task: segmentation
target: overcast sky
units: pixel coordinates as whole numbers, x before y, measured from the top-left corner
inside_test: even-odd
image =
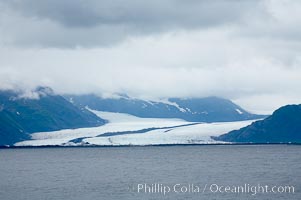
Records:
[[[186,97],[203,97],[213,95],[231,99],[248,110],[258,113],[270,113],[275,109],[285,104],[301,103],[301,1],[274,1],[196,0],[154,0],[148,1],[130,0],[0,0],[0,89],[22,88],[29,90],[39,85],[51,86],[57,93],[74,93],[79,94],[93,92],[102,95],[109,96],[114,93],[126,93],[131,96],[147,98]]]

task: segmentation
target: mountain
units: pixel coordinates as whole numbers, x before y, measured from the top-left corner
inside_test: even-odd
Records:
[[[34,132],[51,131],[63,129],[98,126],[106,122],[102,119],[101,119],[86,109],[76,107],[60,95],[55,95],[50,88],[40,87],[30,94],[30,97],[26,94],[14,91],[0,91],[0,145],[10,145],[16,142],[28,139],[30,138],[29,134]]]
[[[288,142],[297,143],[301,143],[301,104],[299,105],[290,105],[284,106],[275,111],[272,115],[263,120],[258,121],[254,122],[250,125],[240,129],[232,131],[226,134],[213,138],[213,139],[217,140],[230,142],[255,143],[290,143]]]
[[[179,99],[181,98],[172,98],[162,101],[148,101],[129,97],[125,95],[120,96],[117,98],[102,98],[91,93],[90,95],[83,95],[77,96],[73,95],[65,97],[68,99],[74,104],[81,107],[88,107],[95,110],[102,111],[125,113],[145,118],[178,118],[193,122],[216,122],[237,121],[254,119],[263,118],[264,116],[252,114],[243,109],[229,100],[217,97],[197,98]]]

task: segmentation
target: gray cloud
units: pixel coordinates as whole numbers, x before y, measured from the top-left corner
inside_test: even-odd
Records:
[[[4,42],[16,45],[54,47],[98,46],[114,44],[131,36],[150,34],[154,34],[169,31],[173,31],[181,29],[194,29],[236,24],[245,19],[244,16],[251,15],[255,12],[260,5],[257,1],[219,1],[215,0],[211,1],[181,0],[128,1],[94,0],[85,1],[79,0],[50,0],[46,1],[30,0],[2,0],[0,5],[2,8],[2,31],[8,39]],[[24,34],[14,34],[15,32]]]
[[[79,94],[92,92],[98,94],[127,93],[132,96],[150,98],[179,97],[200,97],[214,95],[231,99],[250,110],[262,113],[269,113],[283,104],[300,103],[301,95],[301,29],[299,25],[301,18],[301,3],[297,1],[196,1],[192,0],[156,1],[94,1],[78,1],[50,0],[46,1],[20,0],[0,0],[0,89],[15,88],[31,89],[39,85],[51,86],[57,93],[74,93]]]
[[[33,17],[44,18],[60,23],[66,26],[79,27],[95,26],[99,24],[130,24],[143,27],[152,26],[162,26],[160,25],[186,27],[190,26],[194,27],[199,26],[210,26],[218,24],[236,21],[258,3],[257,1],[240,1],[230,0],[225,1],[215,0],[210,1],[206,0],[199,1],[195,0],[170,0],[162,1],[158,0],[148,1],[142,1],[136,0],[126,2],[122,0],[113,1],[109,0],[101,0],[103,1],[93,0],[86,1],[78,0],[55,0],[49,1],[27,0],[8,0],[3,2],[9,7],[27,16]]]

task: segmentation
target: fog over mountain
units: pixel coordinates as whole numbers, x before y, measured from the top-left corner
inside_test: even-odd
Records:
[[[116,93],[124,93],[130,96],[151,99],[175,97],[198,97],[217,96],[230,99],[250,111],[256,113],[268,114],[280,106],[287,104],[300,103],[301,95],[301,29],[299,25],[301,18],[301,3],[297,1],[209,1],[179,0],[155,1],[113,1],[47,0],[43,1],[25,0],[0,0],[0,89],[24,89],[29,91],[41,85],[52,87],[57,94],[86,94],[93,93],[103,96],[111,96]]]

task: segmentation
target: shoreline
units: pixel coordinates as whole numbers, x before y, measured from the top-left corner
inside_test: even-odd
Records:
[[[180,146],[253,146],[260,145],[258,146],[275,145],[301,145],[301,143],[213,143],[211,144],[159,144],[139,145],[84,145],[72,146],[52,145],[32,146],[0,146],[0,149],[26,149],[45,148],[113,148],[118,147],[116,148],[127,147],[161,147]]]

